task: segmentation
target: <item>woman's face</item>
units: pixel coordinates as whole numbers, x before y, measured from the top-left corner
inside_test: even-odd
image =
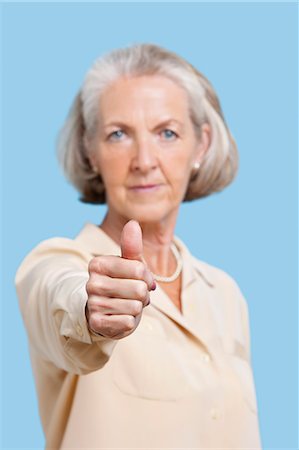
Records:
[[[97,168],[102,177],[106,191],[106,198],[109,210],[123,219],[134,219],[140,222],[155,222],[177,213],[180,204],[184,197],[194,163],[201,159],[209,144],[209,125],[204,124],[200,143],[196,135],[190,118],[187,94],[182,88],[168,78],[156,75],[120,79],[106,89],[101,97],[99,128],[91,157],[92,164]]]

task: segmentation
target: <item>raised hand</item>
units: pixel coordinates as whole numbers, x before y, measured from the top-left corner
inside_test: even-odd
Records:
[[[149,292],[156,288],[154,278],[142,259],[142,232],[138,222],[131,220],[123,228],[121,238],[121,257],[117,256],[98,256],[92,259],[89,264],[89,279],[86,285],[86,290],[88,295],[88,299],[86,307],[86,315],[90,330],[105,337],[116,339],[120,339],[127,336],[133,332],[139,324],[142,314],[143,308],[150,303],[150,297]]]

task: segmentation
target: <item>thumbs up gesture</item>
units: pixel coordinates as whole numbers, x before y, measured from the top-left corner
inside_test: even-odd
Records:
[[[143,308],[150,303],[150,299],[149,292],[156,287],[154,279],[151,273],[142,260],[142,254],[143,250],[142,241],[142,232],[138,222],[131,220],[123,227],[121,238],[121,257],[117,256],[99,256],[92,259],[89,264],[89,279],[86,285],[86,289],[88,296],[86,307],[86,316],[90,330],[105,337],[116,339],[120,339],[130,334],[135,330],[139,323],[142,315]]]

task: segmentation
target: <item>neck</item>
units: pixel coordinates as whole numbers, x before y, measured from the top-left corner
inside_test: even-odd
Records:
[[[170,248],[171,243],[173,239],[177,215],[178,211],[175,211],[172,215],[158,222],[139,222],[142,230],[143,242],[143,256],[149,267],[154,273],[164,276],[168,276],[173,273],[176,268],[177,263]],[[120,217],[109,210],[108,211],[100,227],[117,243],[120,244],[120,238],[123,227],[129,219]]]

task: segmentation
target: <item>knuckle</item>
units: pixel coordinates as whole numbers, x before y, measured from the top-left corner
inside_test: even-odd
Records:
[[[138,283],[137,292],[138,298],[142,300],[142,301],[146,300],[147,296],[147,286],[145,282],[141,281]]]
[[[87,308],[89,312],[93,312],[97,304],[96,299],[96,297],[92,295],[89,295],[89,297],[87,301]]]
[[[148,306],[150,303],[150,296],[148,292],[147,291],[146,301],[145,302],[145,306]]]
[[[133,304],[133,315],[136,315],[140,314],[143,308],[143,306],[141,302],[137,300],[135,300]]]
[[[87,293],[89,297],[90,293],[90,281],[89,279],[85,286],[86,293]]]
[[[96,265],[97,263],[96,262],[97,258],[92,258],[89,263],[88,266],[88,270],[89,274],[90,274],[95,271]]]
[[[126,318],[124,322],[124,327],[125,331],[133,331],[135,327],[135,321],[134,317],[130,316],[126,317]]]
[[[105,296],[108,292],[107,280],[103,277],[99,277],[97,280],[96,284],[96,288],[98,293]]]
[[[96,277],[92,275],[86,284],[86,291],[88,295],[97,294],[99,294],[104,291],[104,285],[103,281],[100,276]]]
[[[107,270],[106,267],[106,262],[105,257],[101,256],[102,257],[98,257],[97,260],[96,270],[98,274],[102,274],[105,275]]]
[[[95,314],[91,314],[89,317],[89,327],[93,330],[97,332],[101,331],[101,324],[100,320]]]
[[[113,335],[114,331],[113,326],[110,321],[109,318],[110,317],[102,316],[98,318],[98,328],[99,332],[102,332],[109,336]]]
[[[107,298],[105,297],[98,297],[97,300],[97,305],[100,311],[105,313],[105,309],[106,311],[109,307],[107,300]]]
[[[138,262],[138,264],[136,264],[135,270],[135,274],[137,279],[144,279],[146,275],[146,270],[145,266],[142,262]]]
[[[88,296],[92,295],[93,291],[93,286],[94,284],[92,280],[90,278],[86,284],[85,288],[88,295]]]
[[[88,269],[88,270],[90,274],[94,272],[96,272],[100,274],[105,274],[106,268],[106,260],[104,256],[99,256],[94,258],[89,262]]]

